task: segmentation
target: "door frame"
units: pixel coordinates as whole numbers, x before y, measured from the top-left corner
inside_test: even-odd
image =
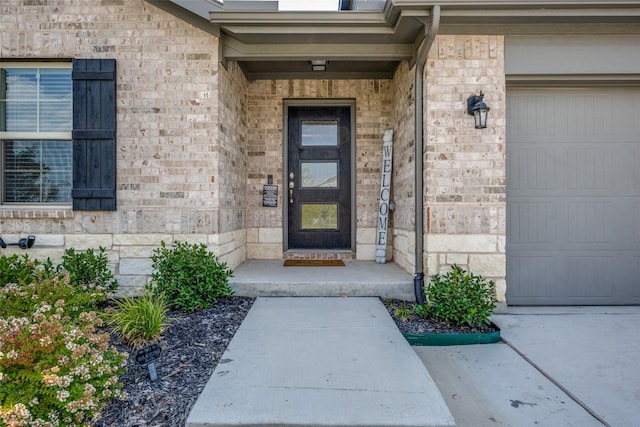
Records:
[[[289,110],[290,107],[350,107],[350,130],[351,134],[350,155],[350,163],[351,209],[351,251],[355,253],[356,243],[356,220],[357,216],[356,193],[356,123],[355,119],[356,107],[356,99],[283,99],[283,142],[282,146],[283,154],[282,180],[283,184],[282,198],[283,216],[282,220],[283,228],[283,249],[285,252],[289,250],[288,243],[288,235],[289,231],[288,226],[289,210],[287,182],[289,182],[288,173],[288,152],[289,136],[288,132]]]

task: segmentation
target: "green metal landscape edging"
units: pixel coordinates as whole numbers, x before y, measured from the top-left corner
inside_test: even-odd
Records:
[[[473,333],[451,334],[434,333],[416,334],[405,333],[403,334],[411,346],[444,346],[459,345],[482,344],[488,344],[500,341],[500,330],[489,333]]]

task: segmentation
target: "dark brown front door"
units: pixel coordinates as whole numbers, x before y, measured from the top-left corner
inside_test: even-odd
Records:
[[[288,171],[287,175],[288,231],[288,249],[351,249],[351,131],[350,106],[330,107],[310,107],[290,106],[288,112]]]

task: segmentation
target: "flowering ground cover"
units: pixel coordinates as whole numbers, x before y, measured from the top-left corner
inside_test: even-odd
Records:
[[[162,245],[152,256],[154,270],[153,285],[144,289],[146,297],[125,300],[116,304],[110,299],[118,285],[109,268],[104,248],[82,252],[67,250],[60,265],[29,259],[28,255],[0,256],[0,427],[107,426],[183,426],[191,408],[253,302],[251,298],[232,297],[233,292],[228,286],[228,278],[233,272],[202,245],[174,242],[172,249]],[[135,363],[136,348],[151,342],[161,345],[161,356],[156,360],[158,380],[152,382],[147,367]]]
[[[80,285],[78,281],[72,281],[68,270],[54,268],[50,263],[42,263],[14,256],[0,258],[1,281],[0,286],[0,426],[86,426],[98,419],[106,403],[121,396],[121,384],[118,379],[124,370],[127,356],[109,345],[109,335],[99,330],[103,324],[95,309],[106,298],[107,290],[98,280],[88,285]]]

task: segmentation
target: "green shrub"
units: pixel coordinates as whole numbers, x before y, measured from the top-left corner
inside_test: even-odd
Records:
[[[116,303],[117,307],[115,311],[107,315],[108,322],[116,333],[120,335],[127,342],[135,348],[139,347],[151,341],[157,340],[164,331],[168,325],[166,314],[168,310],[164,295],[159,295],[155,296],[150,294],[145,294],[137,298],[126,298]]]
[[[228,283],[233,273],[224,262],[220,262],[214,254],[208,251],[206,245],[190,245],[185,242],[176,241],[172,248],[168,248],[163,240],[160,248],[155,249],[152,256],[152,285],[147,288],[153,294],[163,294],[171,305],[182,311],[189,312],[209,307],[220,298],[233,296],[233,292]]]
[[[66,250],[62,264],[54,266],[48,258],[44,263],[36,259],[31,260],[27,254],[23,255],[0,256],[0,317],[17,316],[27,316],[33,313],[42,302],[53,304],[59,300],[65,301],[67,314],[74,320],[81,312],[92,310],[105,300],[108,293],[118,285],[107,266],[107,259],[102,249],[97,257],[92,250],[77,253],[72,249]]]
[[[27,254],[20,256],[14,254],[9,256],[0,256],[0,288],[10,283],[17,284],[25,284],[33,282],[44,275],[51,276],[55,274],[55,269],[50,260],[43,262],[36,260],[31,260]]]
[[[434,319],[459,325],[478,326],[490,323],[489,317],[494,311],[496,302],[495,295],[495,285],[493,281],[484,279],[480,276],[469,273],[457,265],[453,265],[452,270],[444,275],[432,275],[430,283],[425,288],[425,293],[428,306],[424,308]]]
[[[29,316],[12,316],[0,318],[0,425],[14,426],[31,425],[46,425],[85,426],[99,418],[101,411],[111,400],[122,396],[118,379],[126,362],[126,355],[109,348],[109,334],[96,333],[96,327],[101,326],[101,321],[95,312],[81,312],[74,321],[65,313],[66,303],[63,299],[51,304],[42,301]],[[29,288],[25,288],[29,298]]]
[[[64,303],[66,313],[72,320],[77,319],[80,314],[95,307],[97,294],[80,291],[69,282],[68,276],[64,273],[58,273],[49,277],[44,274],[31,283],[18,285],[13,283],[4,286],[0,291],[0,317],[7,318],[11,316],[18,317],[27,317],[36,311],[44,302],[52,306],[60,301]]]
[[[62,262],[59,267],[69,272],[71,282],[85,290],[95,290],[106,293],[114,292],[117,288],[118,284],[108,266],[109,260],[105,253],[105,247],[100,247],[97,255],[92,248],[82,252],[77,252],[72,248],[66,250],[63,256]]]
[[[430,317],[430,308],[429,306],[425,304],[425,305],[414,304],[413,307],[413,312],[417,315],[423,317]]]

